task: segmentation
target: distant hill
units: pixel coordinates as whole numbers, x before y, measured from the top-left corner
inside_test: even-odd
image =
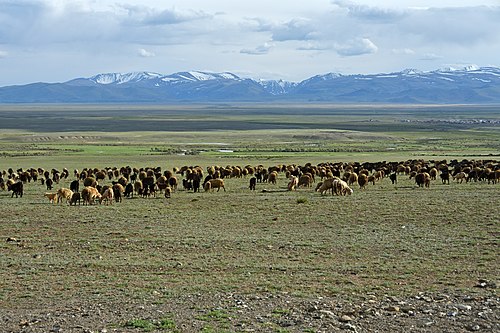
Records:
[[[415,103],[460,104],[493,104],[500,103],[500,68],[470,66],[458,69],[450,68],[425,72],[410,69],[393,73],[362,75],[344,75],[337,73],[318,75],[297,83],[280,80],[258,80],[243,78],[231,73],[214,73],[197,71],[181,72],[167,75],[149,72],[115,73],[100,74],[87,78],[78,78],[62,83],[35,83],[24,85],[0,87],[0,103],[178,103],[201,102],[320,102],[343,103]]]

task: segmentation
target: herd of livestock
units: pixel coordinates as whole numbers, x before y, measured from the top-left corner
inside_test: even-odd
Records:
[[[255,190],[258,183],[276,184],[280,174],[285,174],[287,181],[287,189],[293,191],[300,187],[310,188],[316,183],[315,190],[323,194],[330,192],[334,195],[349,195],[353,193],[352,187],[357,186],[361,189],[389,177],[392,184],[396,184],[398,177],[403,175],[415,180],[416,185],[420,187],[429,187],[432,180],[440,179],[443,184],[449,184],[450,180],[458,182],[484,182],[495,184],[500,181],[500,164],[495,160],[467,160],[437,161],[410,160],[402,162],[348,163],[344,162],[297,165],[293,164],[287,165],[282,164],[266,167],[262,165],[232,166],[209,166],[205,168],[198,166],[186,166],[163,171],[161,167],[133,168],[129,166],[124,167],[86,168],[80,171],[75,169],[71,173],[65,168],[61,170],[54,169],[48,170],[41,168],[3,170],[0,176],[0,189],[13,192],[11,197],[23,197],[25,183],[39,182],[46,187],[45,197],[55,204],[64,200],[71,205],[121,202],[123,197],[141,196],[146,197],[155,196],[160,193],[167,198],[182,185],[183,190],[196,192],[201,191],[226,190],[224,180],[228,178],[249,177],[249,190]],[[52,191],[63,179],[71,182],[69,188],[59,187],[56,191]]]

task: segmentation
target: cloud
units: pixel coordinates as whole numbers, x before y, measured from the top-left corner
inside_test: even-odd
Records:
[[[157,55],[153,52],[147,51],[146,49],[142,48],[141,47],[138,51],[139,56],[142,57],[154,57]]]
[[[309,40],[314,39],[315,32],[315,28],[311,25],[309,21],[304,19],[294,19],[281,25],[275,26],[272,30],[272,39],[275,41],[305,40]]]
[[[404,48],[402,49],[393,49],[390,51],[394,54],[399,55],[412,55],[416,53],[413,49],[408,48]]]
[[[438,60],[443,58],[444,57],[433,53],[425,53],[418,59],[420,60],[429,61]]]
[[[351,1],[341,0],[335,0],[331,3],[346,11],[349,16],[362,20],[376,21],[381,22],[390,22],[402,19],[406,16],[406,12],[402,10],[393,9],[381,7],[377,7],[365,5],[358,5]]]
[[[2,58],[6,58],[8,56],[8,52],[6,51],[4,51],[0,50],[0,59]]]
[[[370,39],[366,38],[360,38],[348,41],[342,44],[337,44],[335,47],[336,51],[339,55],[347,57],[350,56],[356,56],[366,54],[372,54],[377,52],[378,48]]]
[[[297,50],[306,51],[324,51],[332,49],[332,46],[327,43],[322,42],[318,41],[309,41],[301,46],[297,47]]]
[[[145,25],[150,25],[154,26],[159,25],[169,25],[176,24],[198,20],[212,18],[213,16],[202,11],[186,10],[182,11],[175,9],[170,9],[160,10],[143,6],[121,5],[121,6],[127,13],[128,17],[126,21],[134,24]]]
[[[268,54],[272,47],[272,45],[268,43],[266,43],[264,44],[259,46],[253,49],[244,49],[240,50],[240,53],[244,54],[253,55],[263,55]]]

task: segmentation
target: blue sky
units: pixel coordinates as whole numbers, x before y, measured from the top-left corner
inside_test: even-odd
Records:
[[[164,1],[146,0],[0,0],[0,86],[38,82],[61,82],[78,77],[87,77],[98,73],[144,71],[168,74],[185,70],[228,71],[244,77],[300,81],[314,75],[335,72],[346,74],[391,72],[411,68],[426,70],[474,64],[480,66],[500,66],[500,0],[437,0],[429,1],[381,0],[377,1],[323,0],[296,1],[282,0],[223,1],[195,0]]]

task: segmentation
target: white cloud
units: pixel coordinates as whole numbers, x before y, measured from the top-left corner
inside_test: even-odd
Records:
[[[350,40],[343,44],[339,44],[335,46],[337,53],[342,56],[356,56],[366,54],[370,54],[378,52],[378,48],[369,38],[358,38],[360,39]]]
[[[0,86],[11,83],[58,80],[63,75],[84,75],[98,71],[135,71],[139,68],[157,72],[190,70],[203,68],[215,71],[231,69],[238,71],[259,74],[272,70],[294,80],[300,80],[319,73],[331,71],[332,62],[339,71],[354,72],[372,72],[395,71],[405,68],[428,70],[430,66],[440,66],[444,63],[457,63],[468,60],[483,65],[499,64],[500,48],[500,5],[497,0],[379,0],[323,0],[291,2],[287,0],[240,2],[217,0],[172,0],[167,2],[158,0],[0,0],[0,70]],[[164,58],[153,55],[160,54],[170,56],[167,66]],[[364,56],[362,60],[355,55],[367,55],[369,62]],[[260,55],[251,59],[248,55]]]
[[[253,55],[263,55],[268,54],[272,47],[272,45],[268,43],[266,43],[264,44],[259,46],[253,49],[244,49],[240,50],[240,53],[244,54]]]
[[[429,61],[438,60],[443,58],[444,57],[433,53],[425,53],[419,58],[420,60]]]
[[[213,16],[202,11],[187,10],[183,11],[175,9],[170,9],[160,10],[144,6],[128,5],[124,5],[120,6],[127,12],[128,17],[126,21],[131,23],[143,25],[169,25],[209,18],[212,18]]]
[[[393,49],[390,51],[394,54],[399,55],[414,55],[416,52],[412,49],[408,48],[404,48],[402,49]]]
[[[289,21],[282,24],[276,26],[272,28],[272,39],[275,41],[303,40],[309,40],[314,39],[315,32],[315,28],[310,24],[309,20],[301,19],[294,19]]]
[[[141,47],[138,51],[139,56],[144,57],[154,57],[157,55],[153,52],[147,51],[146,49],[142,48]]]

